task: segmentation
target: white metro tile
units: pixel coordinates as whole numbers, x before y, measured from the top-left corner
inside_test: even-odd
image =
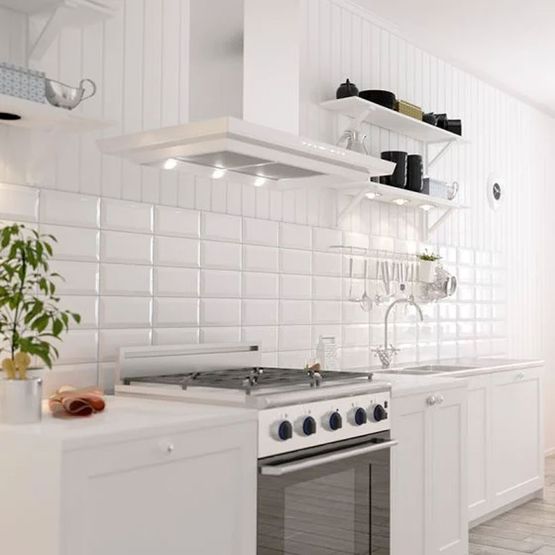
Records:
[[[64,293],[78,295],[94,295],[98,293],[99,279],[99,266],[97,263],[65,261],[52,261],[51,268],[65,279],[56,281],[57,288],[57,292],[62,294]]]
[[[111,231],[101,231],[101,261],[106,262],[145,264],[152,264],[152,236],[143,234],[132,233]]]
[[[276,352],[262,352],[261,355],[261,363],[263,367],[278,367],[279,362],[278,361],[278,353]]]
[[[205,239],[209,239],[221,241],[241,242],[241,218],[237,216],[206,212],[201,215],[201,237]]]
[[[311,327],[307,325],[303,326],[279,326],[279,348],[280,352],[284,351],[301,350],[311,349]]]
[[[329,323],[341,323],[341,302],[325,301],[317,301],[312,303],[312,320],[314,324]]]
[[[346,369],[352,369],[364,367],[367,367],[369,362],[369,353],[368,349],[364,348],[342,348],[341,351],[341,368]]]
[[[247,272],[243,272],[243,279],[242,294],[243,298],[264,298],[277,299],[279,295],[279,283],[277,274]]]
[[[237,244],[219,242],[203,241],[201,245],[201,265],[203,268],[224,269],[241,269],[241,245]]]
[[[182,266],[195,268],[199,266],[199,253],[200,245],[198,240],[194,239],[162,236],[156,236],[154,240],[154,260],[157,265],[170,266]]]
[[[202,343],[239,343],[241,340],[241,327],[207,327],[205,328],[201,328],[200,333],[200,338]]]
[[[322,324],[318,325],[312,325],[312,343],[315,349],[316,348],[321,336],[331,337],[334,338],[336,343],[337,347],[341,346],[342,332],[342,326],[337,324]]]
[[[473,266],[475,261],[474,251],[468,249],[458,248],[458,264],[464,265]]]
[[[278,353],[278,363],[280,367],[291,368],[303,368],[308,362],[313,360],[313,355],[312,351],[308,350],[302,351],[292,351],[282,352]]]
[[[79,363],[94,362],[97,360],[98,344],[98,332],[95,330],[71,330],[63,336],[63,340],[58,347],[59,351],[59,357],[56,364],[62,364]]]
[[[279,252],[278,248],[257,246],[243,246],[243,266],[244,270],[264,272],[277,272],[279,265]]]
[[[320,277],[313,277],[312,290],[312,295],[313,299],[336,300],[340,300],[342,296],[342,282],[341,278],[333,277]]]
[[[280,271],[284,273],[297,274],[311,274],[311,253],[300,250],[280,249]]]
[[[152,293],[152,268],[147,266],[142,266],[118,264],[102,264],[100,268],[100,287],[101,295],[141,296],[150,296]]]
[[[200,230],[200,212],[186,209],[163,206],[156,206],[155,211],[155,233],[161,235],[191,237],[198,238]]]
[[[242,342],[249,344],[259,345],[262,351],[276,351],[277,349],[278,328],[275,326],[247,326],[242,328]]]
[[[141,346],[151,345],[151,329],[111,329],[109,330],[101,330],[99,338],[99,352],[101,361],[112,361],[116,360],[120,348],[124,347]]]
[[[153,229],[153,206],[149,204],[138,203],[125,200],[107,199],[102,199],[101,204],[101,227],[104,229],[146,233],[151,233]]]
[[[381,318],[374,314],[376,306],[371,312],[370,315],[361,309],[359,303],[349,302],[342,302],[343,320],[344,324],[359,324],[366,323],[369,321],[369,317],[375,318],[378,322],[383,322],[383,317]]]
[[[247,326],[262,325],[276,325],[278,322],[278,300],[244,300],[242,306],[242,317],[243,325]]]
[[[56,242],[51,242],[53,250],[53,258],[63,260],[96,261],[99,259],[99,254],[100,232],[94,229],[87,229],[63,226],[45,225],[41,225],[40,230],[41,234],[50,234],[56,238]]]
[[[70,329],[88,329],[98,327],[98,296],[79,296],[69,295],[61,297],[60,304],[61,309],[77,313],[81,316],[81,322],[78,324],[74,323],[70,324]]]
[[[151,325],[151,312],[152,310],[150,298],[114,297],[101,297],[100,302],[99,315],[101,328],[136,328],[147,327]]]
[[[213,297],[236,298],[241,297],[241,273],[237,271],[207,270],[202,270],[200,277],[200,286],[201,296],[206,297]]]
[[[313,228],[313,249],[316,251],[328,251],[332,245],[338,245],[342,244],[342,232],[336,229],[322,228]]]
[[[53,394],[61,387],[70,383],[76,388],[96,386],[98,376],[97,363],[73,363],[63,364],[55,363],[52,370],[43,374],[43,396],[49,396]]]
[[[195,344],[199,343],[199,328],[161,328],[153,330],[153,343],[156,345],[172,345]]]
[[[314,252],[312,262],[312,272],[314,275],[333,276],[341,276],[342,269],[341,268],[341,255],[333,253]]]
[[[201,299],[200,304],[200,320],[202,325],[217,326],[239,326],[241,323],[241,301],[238,299]]]
[[[96,228],[99,224],[100,199],[96,197],[43,189],[40,195],[40,219],[41,223],[45,223],[65,225],[72,225],[80,227],[91,227]]]
[[[199,293],[199,269],[164,267],[159,267],[154,269],[154,280],[155,294],[159,296],[190,297],[196,297]]]
[[[280,297],[284,299],[309,299],[311,296],[311,279],[309,276],[289,275],[280,275]]]
[[[312,245],[311,228],[306,226],[288,223],[280,223],[280,246],[289,248],[310,250]]]
[[[369,344],[369,327],[366,325],[344,325],[343,328],[342,341],[342,345],[348,347],[365,345],[368,346]]]
[[[37,220],[39,201],[39,193],[38,189],[22,186],[0,183],[0,218],[4,218],[13,221],[18,222],[22,221],[27,222],[33,222]]]
[[[343,244],[345,245],[362,248],[369,248],[369,237],[364,234],[353,232],[343,232]],[[375,246],[377,241],[373,241],[373,248],[385,248]]]
[[[290,301],[284,300],[279,303],[279,318],[280,324],[309,324],[311,321],[311,301],[296,301],[294,300]]]
[[[198,299],[176,298],[156,298],[154,301],[153,313],[154,327],[198,326],[199,321],[198,310]]]
[[[248,218],[243,219],[243,242],[250,244],[274,246],[278,246],[279,228],[279,224],[273,221]]]

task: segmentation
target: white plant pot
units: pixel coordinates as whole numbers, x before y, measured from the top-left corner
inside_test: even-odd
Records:
[[[419,263],[419,281],[427,283],[433,283],[436,279],[436,275],[437,261],[433,261],[421,260]]]
[[[42,378],[31,377],[24,380],[12,379],[0,379],[0,422],[4,424],[28,424],[40,422],[42,414]]]

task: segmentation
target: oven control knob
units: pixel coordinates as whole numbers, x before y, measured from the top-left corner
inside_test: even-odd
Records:
[[[293,428],[292,424],[288,420],[284,420],[278,425],[277,430],[277,438],[282,441],[285,441],[292,438],[293,432]]]
[[[354,424],[358,426],[365,424],[367,421],[367,413],[365,409],[360,407],[356,409],[355,409],[353,417]]]
[[[335,411],[329,416],[329,420],[328,422],[330,430],[335,431],[341,429],[343,424],[342,419],[342,418],[339,412]]]
[[[374,421],[379,422],[388,418],[388,414],[384,407],[383,406],[378,404],[374,406],[373,411],[373,417]]]
[[[316,433],[316,422],[314,418],[310,416],[309,416],[304,419],[302,426],[302,430],[305,436],[309,436],[315,433]]]

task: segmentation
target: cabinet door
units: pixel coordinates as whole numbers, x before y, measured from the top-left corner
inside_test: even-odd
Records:
[[[391,555],[430,555],[426,543],[426,530],[429,517],[426,500],[427,469],[428,427],[426,395],[415,395],[406,397],[394,398],[392,402],[392,419],[391,436],[400,443],[391,451]]]
[[[64,541],[64,555],[187,555],[256,555],[256,423],[251,422],[191,432],[175,433],[133,441],[67,454],[64,463],[64,491],[62,501],[62,537]]]
[[[543,440],[542,417],[542,369],[532,368],[528,369],[500,373],[492,376],[492,455],[491,476],[493,497],[492,502],[492,510],[512,502],[543,487]]]
[[[467,484],[466,473],[467,458],[466,451],[467,432],[466,389],[452,389],[436,393],[437,402],[429,410],[431,421],[431,450],[430,467],[432,472],[430,494],[432,523],[430,529],[431,548],[429,553],[451,555],[466,555],[468,551]]]
[[[488,471],[491,454],[490,429],[490,387],[491,379],[490,375],[483,375],[469,379],[468,394],[468,440],[467,444],[468,480],[468,520],[472,521],[490,512],[490,489]]]

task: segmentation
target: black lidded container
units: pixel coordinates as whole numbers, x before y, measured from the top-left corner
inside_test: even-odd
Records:
[[[339,99],[345,98],[353,96],[358,96],[359,92],[357,86],[348,79],[346,79],[346,82],[340,85],[336,92],[336,98]]]
[[[423,186],[423,159],[421,155],[416,154],[412,154],[407,157],[407,182],[406,189],[416,192],[422,192]]]
[[[379,177],[381,183],[399,188],[405,188],[407,183],[407,159],[408,157],[407,152],[401,151],[385,151],[381,153],[381,158],[388,161],[396,163],[395,169],[392,175]]]

